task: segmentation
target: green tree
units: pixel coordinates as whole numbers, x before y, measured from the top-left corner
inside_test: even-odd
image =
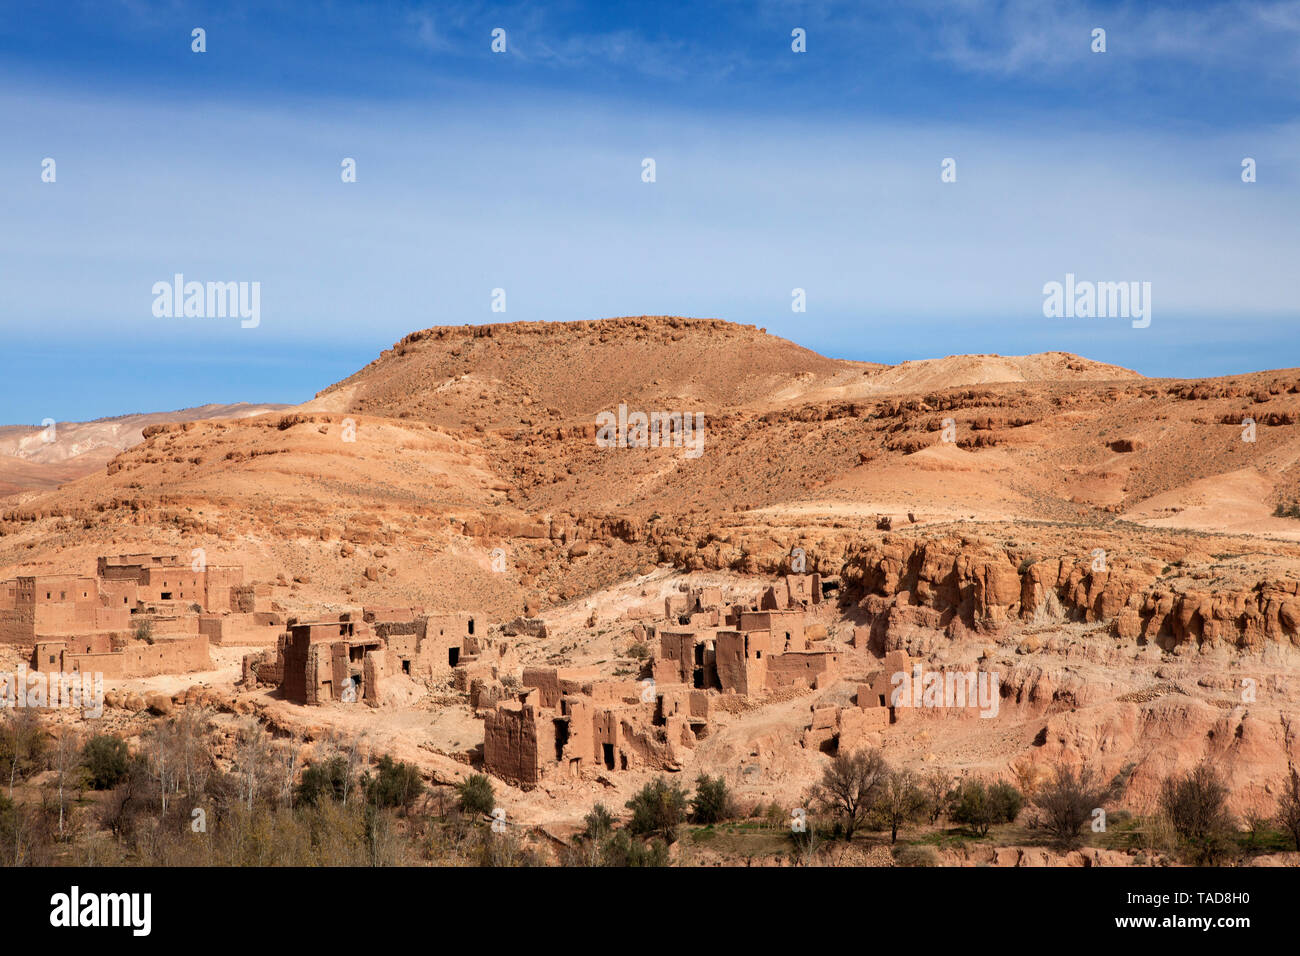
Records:
[[[988,791],[995,823],[1013,823],[1023,808],[1025,801],[1023,794],[1014,786],[1008,782],[999,781],[990,786]]]
[[[342,800],[348,786],[349,770],[348,760],[341,756],[336,756],[326,761],[308,766],[303,772],[297,792],[298,801],[307,806],[315,806],[321,799]]]
[[[602,841],[614,831],[614,817],[602,803],[596,803],[584,819],[584,835],[587,840]]]
[[[692,800],[692,815],[695,822],[706,824],[718,823],[734,816],[734,808],[730,793],[722,776],[713,778],[701,773],[696,780],[696,793]]]
[[[968,781],[959,786],[951,816],[954,821],[973,830],[980,836],[986,835],[993,824],[1013,822],[1023,806],[1023,795],[1010,784],[999,782],[987,788],[981,781]]]
[[[633,834],[640,836],[658,835],[667,843],[672,843],[676,837],[676,829],[685,817],[687,802],[686,793],[675,783],[670,785],[662,776],[646,785],[625,805],[633,811],[629,827]]]
[[[398,807],[408,810],[424,790],[424,784],[415,765],[404,762],[395,762],[390,755],[383,755],[378,764],[378,774],[373,778],[367,778],[365,782],[365,790],[368,801],[378,807]]]
[[[618,830],[601,844],[600,865],[607,867],[661,867],[669,865],[669,849],[667,844],[657,837],[647,841],[632,838],[626,830]]]
[[[491,814],[496,805],[494,791],[489,777],[483,774],[472,774],[457,787],[462,809],[468,813]]]
[[[106,790],[114,788],[126,777],[129,767],[129,754],[126,741],[114,735],[102,734],[91,737],[84,746],[82,754],[85,765],[89,773],[90,786],[95,790]]]

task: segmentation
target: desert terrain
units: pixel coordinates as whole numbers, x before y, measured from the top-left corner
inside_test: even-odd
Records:
[[[1228,807],[1238,821],[1273,815],[1300,747],[1293,722],[1300,696],[1300,369],[1275,370],[1211,379],[1156,379],[1070,354],[948,356],[890,366],[824,357],[755,327],[708,319],[631,317],[593,321],[440,327],[412,333],[356,373],[296,407],[234,406],[63,427],[51,444],[35,428],[0,428],[0,580],[93,575],[102,555],[173,555],[240,570],[272,632],[303,622],[384,620],[373,608],[467,614],[479,622],[477,665],[499,652],[502,665],[481,672],[389,673],[371,707],[344,700],[294,701],[276,681],[249,677],[250,661],[275,661],[267,643],[215,642],[203,669],[106,680],[106,708],[94,727],[140,746],[155,723],[201,708],[231,742],[248,719],[299,750],[300,769],[324,741],[352,740],[373,763],[381,754],[412,764],[435,793],[486,771],[508,824],[547,847],[569,845],[596,803],[618,810],[656,778],[722,777],[743,821],[803,807],[835,755],[834,722],[875,702],[859,699],[898,653],[928,670],[995,673],[1001,683],[995,717],[923,707],[853,737],[919,778],[936,769],[956,780],[1011,781],[1029,795],[1062,766],[1119,780],[1111,811],[1128,819],[1156,815],[1163,781],[1210,761],[1229,785]],[[530,688],[528,673],[573,674],[574,696],[646,681],[663,693],[661,638],[684,628],[740,629],[740,608],[800,611],[807,653],[834,663],[820,674],[742,693],[706,685],[707,729],[666,755],[650,742],[625,767],[548,768],[535,780],[493,772],[491,723]],[[1022,824],[995,831],[993,840],[937,843],[935,862],[952,865],[1039,863],[1133,865],[1156,857],[1116,838],[1068,851],[1041,848]],[[631,411],[702,414],[700,455],[675,447],[602,447],[597,417],[625,405]],[[672,845],[678,862],[732,864],[786,860],[782,828],[740,827]],[[0,645],[0,669],[15,671],[34,651],[19,641]],[[888,850],[849,841],[865,862],[892,863]],[[819,592],[799,602],[780,594],[807,581]],[[1294,862],[1297,854],[1278,850],[1253,862]]]

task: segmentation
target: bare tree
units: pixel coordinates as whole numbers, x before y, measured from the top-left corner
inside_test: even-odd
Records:
[[[1278,825],[1290,834],[1294,845],[1300,850],[1300,776],[1294,766],[1290,766],[1279,803],[1277,818]]]
[[[166,815],[169,805],[169,798],[178,788],[177,762],[173,753],[175,743],[170,724],[160,724],[155,725],[142,740],[142,751],[146,758],[150,778],[157,783],[160,803],[160,810],[162,817]]]
[[[896,843],[899,829],[904,824],[914,820],[922,813],[926,805],[926,795],[916,784],[915,774],[909,770],[891,771],[885,776],[876,808],[889,825],[891,833],[891,844]]]
[[[341,802],[346,808],[354,786],[354,781],[358,776],[368,748],[363,747],[365,740],[365,734],[350,736],[345,740],[332,734],[325,742],[325,762],[337,756],[345,759],[347,763],[347,772]]]
[[[286,742],[273,747],[277,787],[277,801],[279,805],[292,809],[294,805],[295,785],[299,769],[299,759],[300,755],[298,746],[292,742]]]
[[[1229,790],[1211,763],[1204,761],[1184,776],[1168,776],[1163,782],[1159,800],[1162,809],[1180,838],[1192,862],[1212,864],[1230,852],[1230,836],[1234,823],[1227,809]]]
[[[932,768],[924,775],[921,785],[926,797],[929,820],[931,824],[936,823],[942,814],[954,788],[954,779],[950,773],[938,768]]]
[[[83,769],[82,748],[83,741],[80,734],[74,728],[66,728],[54,736],[50,754],[50,765],[56,775],[55,782],[58,804],[58,833],[61,840],[65,837],[65,809],[66,803],[65,796],[67,789],[78,785],[78,777]]]
[[[846,839],[851,841],[853,835],[879,796],[889,769],[879,750],[874,748],[850,754],[837,754],[824,771],[821,781],[812,788],[812,798],[828,810],[842,817]]]
[[[212,758],[209,745],[210,715],[208,711],[186,706],[173,722],[173,736],[177,767],[178,787],[182,785],[186,794],[193,798],[203,792],[212,771]]]
[[[240,800],[250,812],[272,769],[272,757],[266,732],[255,719],[251,719],[239,730],[236,759]]]
[[[1077,773],[1065,763],[1058,763],[1049,782],[1038,789],[1030,798],[1030,802],[1040,811],[1042,826],[1061,846],[1073,846],[1079,842],[1082,830],[1092,817],[1094,810],[1104,805],[1111,797],[1115,788],[1115,782],[1108,784],[1099,780],[1091,769],[1084,765]]]
[[[16,781],[35,770],[45,744],[45,732],[35,712],[29,708],[16,707],[8,710],[4,724],[0,729],[0,766],[8,777],[9,796],[12,801]]]

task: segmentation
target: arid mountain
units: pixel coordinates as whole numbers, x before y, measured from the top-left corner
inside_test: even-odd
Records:
[[[204,550],[210,560],[243,565],[248,580],[270,584],[277,611],[316,616],[365,606],[471,608],[496,622],[527,612],[545,615],[552,637],[524,648],[531,661],[629,668],[627,606],[673,593],[684,571],[743,591],[788,570],[796,547],[813,569],[842,581],[836,640],[867,626],[873,644],[965,668],[993,660],[1005,677],[1007,723],[935,723],[890,737],[896,757],[998,775],[1097,752],[1107,774],[1130,768],[1128,805],[1150,803],[1164,774],[1207,757],[1232,770],[1238,810],[1265,805],[1295,746],[1289,717],[1300,698],[1293,674],[1300,634],[1300,523],[1292,506],[1300,495],[1300,370],[1278,370],[1206,380],[1153,379],[1062,353],[1018,357],[960,356],[887,366],[827,359],[753,328],[709,320],[642,318],[543,326],[530,324],[432,329],[413,334],[361,371],[295,409],[152,424],[101,468],[57,489],[16,493],[0,502],[0,576],[89,569],[101,553]],[[720,768],[761,736],[789,744],[767,749],[765,787],[749,797],[794,799],[819,765],[793,741],[807,720],[808,701],[798,697],[745,716],[699,751]],[[632,411],[703,415],[698,457],[686,447],[601,447],[596,418],[623,403]],[[1260,686],[1259,702],[1245,708],[1235,698],[1243,674]],[[538,797],[515,805],[546,819],[557,810]],[[844,686],[817,693],[842,705]],[[507,555],[504,571],[491,566],[495,548]]]
[[[768,405],[785,392],[877,370],[880,366],[828,359],[756,328],[719,321],[656,316],[567,323],[521,323],[435,328],[411,334],[354,375],[324,391],[305,408],[417,419],[447,427],[540,427],[546,424],[583,420],[625,401],[631,408],[706,408],[710,410]]]
[[[1300,522],[1273,514],[1300,496],[1300,371],[1286,370],[1207,380],[1157,380],[1062,353],[1020,357],[962,356],[885,366],[828,359],[751,327],[717,321],[650,317],[589,322],[437,328],[412,334],[371,364],[293,411],[238,417],[145,426],[143,442],[118,453],[104,468],[57,491],[10,496],[0,526],[0,566],[47,565],[62,548],[87,555],[130,530],[144,540],[165,532],[181,547],[197,534],[209,548],[237,546],[270,568],[301,568],[327,592],[358,583],[361,570],[307,558],[367,536],[413,552],[393,566],[411,568],[411,581],[391,597],[428,602],[444,588],[471,587],[449,564],[447,581],[413,572],[421,547],[444,555],[471,545],[484,567],[489,542],[570,540],[582,525],[606,538],[640,538],[630,564],[656,557],[640,528],[679,528],[703,541],[732,525],[794,529],[819,523],[875,532],[878,518],[937,530],[980,523],[1148,528],[1300,539]],[[697,458],[681,447],[605,449],[596,442],[596,414],[615,411],[621,401],[633,411],[699,413],[705,422]],[[627,566],[599,561],[600,575],[548,552],[515,581],[492,580],[503,607],[579,594]],[[68,461],[91,454],[75,426],[59,427]],[[102,426],[120,436],[143,423],[135,418]]]
[[[57,422],[51,427],[13,425],[0,427],[0,496],[20,491],[48,489],[100,470],[119,452],[143,441],[143,429],[153,424],[219,418],[243,418],[281,409],[285,405],[236,403],[227,405],[213,404],[170,412],[125,415],[85,422]]]

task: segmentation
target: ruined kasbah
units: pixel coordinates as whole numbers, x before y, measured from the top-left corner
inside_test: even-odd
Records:
[[[778,848],[768,862],[791,862],[782,841],[798,841],[816,802],[816,785],[831,759],[879,752],[891,733],[925,744],[928,726],[997,717],[1005,689],[987,652],[968,662],[927,660],[940,620],[900,620],[896,603],[848,594],[839,575],[787,574],[774,577],[661,569],[611,591],[608,601],[580,600],[545,614],[491,622],[472,609],[369,606],[288,617],[273,596],[277,583],[246,581],[243,567],[169,554],[102,555],[91,574],[21,576],[0,584],[0,630],[10,664],[4,703],[40,710],[58,724],[95,719],[147,755],[152,724],[200,720],[214,735],[216,759],[238,775],[251,727],[275,741],[291,789],[341,753],[363,775],[387,760],[407,761],[445,802],[479,779],[495,794],[488,815],[494,832],[512,831],[521,841],[584,846],[584,820],[594,807],[619,811],[648,786],[716,780],[725,786],[728,814],[752,819]],[[26,693],[42,676],[95,675],[102,697],[98,711],[68,709]],[[691,852],[673,841],[664,861]]]

